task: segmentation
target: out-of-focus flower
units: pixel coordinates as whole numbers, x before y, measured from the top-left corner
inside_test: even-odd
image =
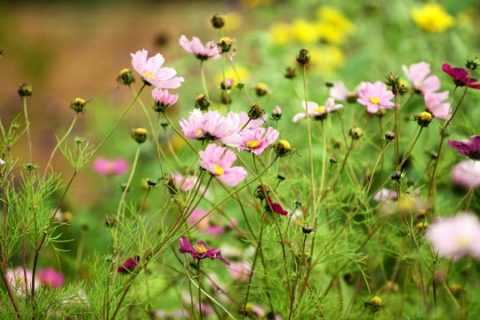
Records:
[[[244,180],[247,174],[246,170],[242,167],[232,167],[232,166],[236,159],[235,154],[230,150],[215,144],[209,144],[206,149],[200,152],[200,167],[206,170],[222,182],[229,186],[234,186]]]
[[[170,311],[164,310],[155,310],[153,313],[156,319],[187,319],[189,318],[189,314],[188,310],[184,309],[179,309],[177,310]],[[202,310],[203,312],[203,307]]]
[[[357,94],[358,88],[363,84],[361,84],[354,89],[356,90],[350,91],[348,90],[345,85],[342,81],[334,81],[330,87],[329,90],[329,96],[337,101],[352,102],[356,102],[357,98]]]
[[[269,33],[269,36],[273,44],[278,45],[284,45],[288,44],[291,40],[292,38],[292,34],[290,25],[287,23],[282,22],[280,23],[276,23],[271,25]]]
[[[462,87],[466,86],[470,88],[476,89],[480,89],[480,83],[477,83],[478,79],[470,77],[468,71],[462,68],[457,67],[453,67],[449,64],[445,62],[442,66],[442,70],[451,77],[451,78],[456,86]]]
[[[327,46],[317,47],[310,49],[311,63],[316,70],[323,73],[328,74],[332,73],[344,64],[345,60],[345,57],[342,51],[339,47],[329,45]]]
[[[310,44],[315,43],[318,39],[318,33],[315,24],[314,24],[303,19],[297,19],[292,22],[291,27],[291,33],[295,40],[301,43],[306,44]]]
[[[257,318],[264,318],[267,314],[267,312],[260,306],[256,304],[251,303],[247,303],[245,306],[245,310],[244,311],[247,315],[251,315]]]
[[[266,203],[265,208],[266,210],[271,212],[277,214],[285,216],[288,215],[288,211],[284,209],[280,203],[273,202],[273,201],[270,197],[266,197],[265,200]]]
[[[451,140],[448,142],[450,146],[451,147],[455,149],[462,154],[474,160],[480,160],[480,136],[476,135],[470,138],[470,140]]]
[[[123,274],[127,274],[133,272],[136,268],[140,262],[140,256],[136,255],[126,260],[117,268],[117,272]]]
[[[143,49],[131,54],[133,67],[142,77],[146,82],[156,87],[166,89],[175,89],[179,87],[184,80],[183,77],[176,77],[176,72],[174,68],[161,67],[165,61],[163,56],[157,53],[155,56],[148,58],[148,50]]]
[[[444,101],[449,99],[448,98],[449,93],[446,91],[443,92],[428,92],[424,95],[424,99],[427,110],[436,118],[446,120],[450,118],[451,114],[451,108],[450,103]]]
[[[93,163],[93,170],[99,174],[103,176],[114,176],[121,175],[127,172],[129,167],[128,162],[124,159],[120,158],[112,160],[102,157],[97,157]]]
[[[6,165],[4,164],[7,162],[4,162],[6,161],[0,158],[0,166]]]
[[[248,69],[242,66],[236,65],[235,64],[235,68],[230,67],[225,69],[225,73],[222,72],[216,75],[215,80],[216,83],[219,83],[225,79],[229,78],[234,80],[236,82],[240,81],[245,82],[243,83],[248,82],[248,81],[250,77],[250,73]]]
[[[477,217],[472,213],[466,212],[453,217],[443,218],[438,219],[429,226],[426,232],[426,236],[433,248],[437,251],[439,256],[449,258],[453,260],[457,260],[464,256],[468,255],[480,260],[480,223]]]
[[[240,151],[247,150],[252,153],[256,155],[260,155],[266,148],[272,144],[277,140],[279,136],[279,132],[275,129],[271,127],[266,128],[268,129],[262,128],[248,129],[241,132],[240,133],[242,137],[241,142],[238,148]]]
[[[184,176],[178,172],[174,172],[171,176],[171,179],[175,188],[182,191],[183,192],[187,192],[191,190],[194,186],[198,179],[196,176]]]
[[[195,208],[192,212],[186,221],[191,225],[196,225],[195,228],[200,231],[214,236],[218,236],[224,233],[226,229],[222,226],[216,225],[211,223],[208,215],[206,214],[209,212],[199,208]]]
[[[282,115],[282,110],[279,105],[275,106],[273,110],[272,109],[271,118],[274,120],[279,120],[281,119],[283,114]]]
[[[179,242],[179,249],[181,253],[190,253],[194,259],[198,259],[199,260],[207,258],[214,260],[218,260],[223,262],[224,264],[228,265],[231,263],[225,259],[221,254],[220,250],[207,247],[204,241],[200,241],[196,243],[198,244],[192,245],[186,237],[180,237]]]
[[[64,283],[65,280],[64,275],[58,272],[52,268],[47,268],[45,269],[39,270],[38,274],[38,278],[41,284],[49,288],[57,288],[61,287]]]
[[[152,91],[152,97],[155,103],[155,108],[154,106],[155,111],[160,112],[164,112],[168,107],[173,106],[178,100],[179,96],[180,95],[171,93],[167,90],[163,90],[158,88],[154,88]]]
[[[182,47],[186,51],[191,53],[198,59],[202,61],[207,60],[212,58],[215,59],[220,57],[220,53],[217,46],[216,42],[212,41],[207,42],[204,46],[198,37],[193,37],[191,41],[183,35],[179,39],[179,43]]]
[[[28,295],[31,291],[33,275],[31,270],[25,269],[22,267],[17,267],[13,269],[7,269],[5,275],[8,282],[11,287],[15,292],[19,296],[25,296],[28,292]],[[38,282],[36,278],[34,291],[38,289],[40,285],[39,280]]]
[[[230,33],[235,31],[239,29],[243,24],[243,18],[241,14],[237,12],[233,11],[232,12],[222,13],[222,19],[223,17],[225,23],[224,24],[223,28],[226,33]]]
[[[389,189],[385,188],[383,188],[375,194],[374,199],[375,201],[379,202],[383,201],[387,201],[396,200],[398,196],[397,192],[394,190]]]
[[[467,189],[474,189],[480,187],[480,161],[469,160],[465,160],[460,162],[453,167],[451,175],[453,183],[456,185],[463,187]]]
[[[454,19],[443,7],[438,4],[434,3],[429,3],[419,8],[412,10],[411,15],[415,23],[424,31],[436,33],[444,31],[454,25]]]
[[[367,112],[372,113],[376,113],[382,109],[391,109],[395,107],[394,103],[391,101],[394,96],[392,92],[388,90],[386,85],[382,82],[378,81],[373,83],[366,82],[362,84],[358,91],[358,103],[359,103],[367,107]]]
[[[294,122],[300,121],[298,120],[303,119],[307,116],[312,117],[317,120],[324,120],[327,114],[343,108],[343,105],[339,104],[335,104],[334,98],[328,98],[326,101],[324,106],[320,106],[316,103],[312,101],[302,101],[302,106],[305,111],[297,114],[291,119]]]
[[[316,13],[318,19],[316,25],[317,30],[319,39],[327,43],[337,45],[343,42],[346,38],[353,30],[353,26],[352,22],[337,9],[329,6],[323,6],[318,8]]]
[[[402,67],[403,72],[411,83],[414,90],[419,93],[424,94],[434,92],[440,89],[440,81],[438,77],[430,74],[431,70],[429,64],[425,62],[419,62],[408,67],[404,65]]]
[[[247,282],[249,279],[251,271],[251,265],[250,263],[245,261],[246,262],[231,262],[228,268],[229,270],[230,277],[234,280],[242,282]]]

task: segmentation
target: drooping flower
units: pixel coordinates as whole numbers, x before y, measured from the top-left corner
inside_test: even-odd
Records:
[[[389,189],[385,188],[383,188],[375,194],[374,199],[375,201],[380,202],[385,201],[396,200],[398,196],[397,192],[394,190]]]
[[[231,263],[225,259],[221,254],[220,250],[207,247],[204,241],[200,241],[196,243],[198,244],[192,245],[186,237],[180,237],[179,242],[179,251],[182,253],[190,253],[194,259],[198,259],[199,260],[207,258],[214,260],[218,260],[223,262],[224,264],[228,265]]]
[[[251,265],[250,263],[245,261],[246,262],[231,262],[228,268],[229,270],[230,277],[234,280],[242,282],[247,282],[249,279],[251,271]]]
[[[154,106],[155,111],[160,112],[164,112],[167,108],[173,106],[178,100],[179,96],[180,95],[171,93],[167,90],[163,90],[159,88],[154,88],[152,91],[152,97],[155,103],[155,108]]]
[[[279,136],[279,132],[275,129],[271,127],[266,128],[268,129],[262,128],[248,129],[241,132],[241,142],[238,148],[241,151],[246,150],[256,155],[260,155],[266,148],[272,144],[277,140]]]
[[[476,135],[470,138],[470,140],[451,140],[448,142],[450,146],[451,147],[455,149],[462,154],[474,160],[480,160],[480,136]]]
[[[454,18],[441,6],[435,3],[429,3],[418,9],[414,9],[411,14],[414,21],[419,27],[425,31],[435,33],[441,32],[453,26],[454,22]]]
[[[307,116],[312,117],[317,120],[322,120],[330,113],[343,108],[343,105],[339,104],[335,104],[334,98],[328,98],[326,101],[324,106],[320,106],[316,103],[312,101],[302,101],[302,106],[305,111],[297,114],[291,119],[294,122],[300,121],[298,120],[303,119]]]
[[[444,101],[449,99],[448,98],[449,93],[446,91],[443,92],[429,92],[425,93],[424,98],[425,104],[427,109],[435,118],[442,119],[446,120],[450,118],[451,114],[451,107],[450,103]]]
[[[220,53],[217,46],[216,42],[212,41],[207,42],[204,46],[198,37],[194,37],[190,40],[184,35],[182,35],[179,40],[179,43],[182,47],[186,51],[191,53],[198,59],[202,61],[207,60],[211,58],[215,59],[220,57]]]
[[[11,287],[15,292],[19,296],[24,296],[31,293],[33,274],[31,270],[25,269],[22,267],[17,267],[13,269],[7,269],[5,275],[8,282]],[[34,291],[39,288],[40,284],[36,278]]]
[[[117,268],[117,272],[123,274],[128,274],[134,271],[140,262],[140,256],[136,255],[126,260],[120,265]]]
[[[426,232],[426,236],[433,248],[437,251],[439,256],[457,260],[464,256],[468,255],[480,260],[480,223],[477,217],[472,213],[466,212],[453,217],[441,218],[432,223],[428,228]]]
[[[391,109],[395,107],[394,103],[391,101],[394,96],[392,92],[388,90],[386,84],[380,81],[376,81],[378,82],[372,83],[366,82],[362,84],[358,90],[358,103],[359,103],[367,107],[367,112],[374,114],[375,113],[382,109]]]
[[[234,186],[244,180],[247,174],[246,170],[242,167],[231,167],[236,159],[235,154],[230,150],[215,144],[209,144],[206,149],[200,152],[200,167],[206,170],[222,182],[229,186]]]
[[[93,163],[93,170],[99,174],[103,176],[116,176],[121,175],[127,172],[129,167],[128,162],[124,159],[119,158],[111,160],[103,157],[97,157]]]
[[[457,67],[453,67],[449,64],[445,62],[442,66],[442,70],[451,77],[451,78],[456,86],[462,87],[466,86],[470,88],[476,89],[480,89],[480,83],[478,83],[478,79],[470,77],[468,71],[462,68]]]
[[[211,223],[207,211],[199,208],[197,208],[192,211],[186,222],[191,225],[195,225],[195,227],[198,231],[206,233],[215,236],[219,236],[225,232],[225,227]]]
[[[179,87],[184,80],[183,77],[176,77],[176,72],[174,68],[161,67],[165,61],[163,56],[157,53],[155,56],[148,58],[148,50],[143,49],[131,54],[133,68],[141,75],[145,82],[159,88],[168,89],[175,89]]]
[[[266,203],[265,208],[266,210],[271,212],[277,214],[285,216],[288,215],[288,211],[284,209],[280,203],[273,202],[273,201],[270,197],[266,197],[265,200]]]
[[[39,270],[38,274],[38,278],[41,284],[49,288],[57,288],[61,287],[64,283],[65,279],[63,274],[58,272],[52,268],[47,268],[45,269]]]
[[[452,170],[451,174],[452,180],[454,184],[468,189],[474,189],[480,187],[480,161],[468,160],[464,160],[455,165]]]
[[[404,65],[402,67],[403,72],[411,83],[414,90],[419,93],[424,94],[434,92],[440,89],[440,81],[438,77],[430,74],[431,72],[430,65],[425,62],[419,62],[408,67]]]

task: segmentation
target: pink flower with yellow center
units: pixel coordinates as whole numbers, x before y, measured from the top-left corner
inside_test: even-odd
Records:
[[[451,106],[448,102],[448,96],[449,94],[447,90],[443,92],[429,92],[425,93],[424,98],[425,104],[427,109],[435,118],[442,119],[446,120],[450,118],[451,114]]]
[[[475,161],[470,159],[466,160],[460,162],[453,167],[451,175],[453,183],[464,188],[469,189],[475,189],[480,187],[480,161]]]
[[[173,106],[178,100],[179,96],[180,95],[171,93],[167,90],[163,90],[158,88],[154,88],[152,91],[152,97],[155,103],[156,108],[154,109],[157,111],[165,111],[168,107]]]
[[[213,260],[217,260],[221,261],[227,265],[231,263],[225,259],[221,254],[220,250],[207,247],[204,241],[200,241],[193,245],[189,241],[186,237],[180,237],[179,242],[179,251],[182,253],[189,253],[195,259],[201,260],[202,259],[208,258]]]
[[[194,37],[190,40],[184,35],[182,35],[179,40],[179,43],[182,47],[186,51],[191,53],[198,59],[202,61],[207,60],[211,58],[215,59],[220,57],[220,53],[217,46],[216,42],[212,41],[206,42],[204,46],[198,37]]]
[[[240,151],[246,150],[256,155],[260,155],[266,148],[272,144],[277,140],[279,136],[279,132],[271,127],[266,128],[268,129],[262,128],[250,129],[244,130],[240,133],[242,138],[241,143],[238,148],[239,152]]]
[[[232,167],[232,166],[236,159],[235,154],[230,150],[215,144],[209,144],[206,149],[200,152],[200,167],[206,170],[219,180],[229,186],[234,186],[244,180],[247,174],[246,170],[242,167]]]
[[[358,90],[358,97],[357,102],[367,107],[367,112],[374,114],[383,109],[391,109],[395,106],[392,100],[394,96],[392,92],[387,88],[386,84],[380,81],[373,83],[367,82],[363,83]]]
[[[149,58],[147,50],[143,49],[131,54],[133,67],[142,77],[145,82],[158,88],[167,89],[175,89],[179,87],[184,80],[182,77],[176,77],[176,72],[174,68],[161,67],[165,61],[163,56],[157,53],[155,56]]]
[[[403,72],[411,83],[413,89],[417,92],[422,94],[431,93],[436,91],[440,89],[440,81],[438,77],[430,74],[431,70],[429,64],[425,62],[419,62],[408,67],[404,65],[402,67]]]

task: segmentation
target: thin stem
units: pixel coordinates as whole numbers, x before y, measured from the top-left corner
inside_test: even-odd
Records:
[[[206,95],[208,99],[209,97],[208,89],[207,85],[205,73],[204,61],[201,61],[200,63],[201,79],[204,92],[205,96]]]
[[[19,308],[16,302],[15,297],[12,290],[10,283],[7,278],[5,272],[4,267],[2,267],[6,264],[2,263],[2,265],[0,265],[0,272],[6,289],[10,300],[15,311],[18,319],[21,319],[21,316]]]
[[[27,97],[22,97],[23,104],[23,108],[26,126],[26,129],[28,141],[29,158],[30,164],[33,160],[32,149],[32,144],[30,128],[30,123],[28,114],[27,101]]]
[[[201,286],[201,268],[200,270],[201,260],[199,259],[197,259],[197,270],[198,292],[198,304],[199,310],[200,320],[203,320],[203,316],[201,298],[201,291],[202,293]]]
[[[165,112],[164,114],[163,112],[166,121],[167,121],[169,125],[174,131],[184,142],[188,144],[191,149],[196,153],[197,153],[197,151],[196,149],[186,137],[175,127],[170,119]]]
[[[127,183],[122,193],[116,215],[116,221],[119,222],[120,214],[122,210],[124,204],[125,198],[136,170],[136,168],[138,161],[140,153],[140,144],[138,144],[136,150],[132,167]]]

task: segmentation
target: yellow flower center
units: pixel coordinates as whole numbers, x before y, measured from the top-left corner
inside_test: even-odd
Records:
[[[215,164],[213,165],[214,167],[214,173],[216,176],[220,176],[224,174],[225,170],[219,165]]]
[[[155,75],[154,74],[147,71],[145,71],[143,75],[145,79],[146,78],[151,79],[155,78]]]
[[[378,104],[380,103],[380,99],[378,97],[374,96],[370,98],[369,101],[374,104]]]
[[[207,252],[207,248],[203,245],[197,245],[199,244],[195,245],[194,244],[194,248],[197,253],[202,254],[206,252]]]
[[[316,108],[315,111],[316,113],[321,114],[325,112],[325,108],[324,106],[320,106]]]
[[[256,140],[248,140],[246,144],[249,149],[255,149],[259,147],[260,145],[260,141]]]
[[[195,134],[196,136],[200,136],[202,134],[202,130],[201,129],[197,129],[196,131],[195,129]]]

